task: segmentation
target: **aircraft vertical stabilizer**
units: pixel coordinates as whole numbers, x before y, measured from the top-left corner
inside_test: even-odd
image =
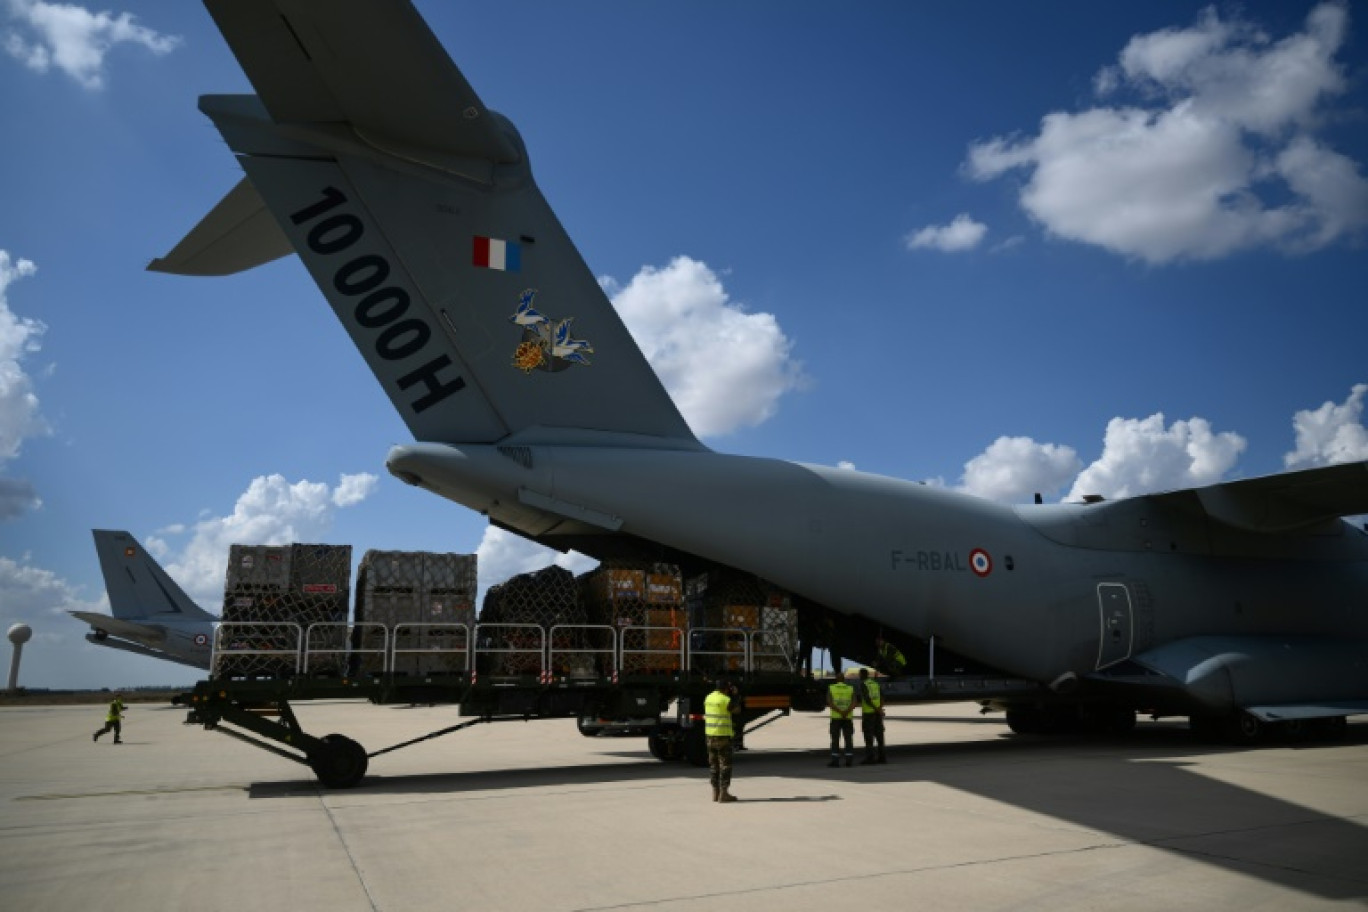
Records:
[[[218,618],[199,607],[144,549],[132,535],[123,531],[94,530],[93,534],[113,617],[146,621],[167,620],[200,621],[213,622]]]
[[[256,197],[266,204],[417,440],[440,443],[561,442],[591,435],[600,442],[630,438],[636,445],[700,450],[696,439],[532,179],[525,149],[511,122],[486,108],[410,4],[279,0],[209,0],[208,6],[257,92],[257,96],[204,96],[200,104],[238,156]],[[173,256],[156,268],[178,272]]]

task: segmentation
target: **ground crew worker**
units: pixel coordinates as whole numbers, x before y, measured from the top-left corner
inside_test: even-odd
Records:
[[[869,677],[868,669],[863,667],[859,670],[861,713],[861,726],[866,756],[861,762],[863,766],[875,763],[886,763],[884,717],[884,709],[880,687],[877,681]],[[877,742],[877,755],[875,748]]]
[[[850,767],[853,761],[853,713],[855,708],[854,689],[846,683],[844,671],[837,669],[836,680],[828,689],[826,704],[830,711],[830,724],[829,722],[831,758],[828,766],[836,768],[839,764],[839,741],[843,735],[845,746],[845,766]]]
[[[719,680],[714,691],[707,696],[704,705],[705,736],[714,801],[724,803],[734,802],[739,800],[729,792],[732,771],[733,743],[735,727],[733,718],[740,710],[740,701],[736,697],[736,688],[729,681]]]
[[[119,744],[123,743],[121,739],[121,722],[123,713],[125,709],[121,694],[115,693],[108,707],[104,727],[93,734],[93,741],[98,741],[101,735],[112,730],[114,734],[113,743]]]
[[[907,665],[906,659],[900,650],[892,643],[886,640],[881,632],[876,635],[876,644],[881,669],[891,677],[897,677],[902,675]]]

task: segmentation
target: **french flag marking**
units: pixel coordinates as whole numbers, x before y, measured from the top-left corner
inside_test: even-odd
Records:
[[[516,272],[520,271],[521,255],[521,244],[500,239],[476,236],[473,239],[473,263],[475,267],[495,269],[501,271]]]

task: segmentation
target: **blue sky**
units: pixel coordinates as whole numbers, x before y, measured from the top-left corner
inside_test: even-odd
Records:
[[[416,4],[481,97],[520,126],[540,185],[697,432],[714,448],[925,480],[1008,502],[1135,494],[1368,457],[1363,405],[1368,395],[1368,15],[1338,2],[921,4],[541,2],[528,4],[515,27],[495,6],[430,1]],[[218,611],[229,543],[330,542],[368,548],[479,552],[485,587],[556,557],[488,530],[479,516],[390,478],[382,459],[407,432],[298,261],[291,257],[228,279],[195,279],[145,273],[241,177],[237,165],[195,103],[199,94],[249,91],[245,78],[199,3],[118,2],[111,8],[0,0],[0,532],[0,626],[31,624],[21,683],[57,687],[190,683],[195,671],[93,647],[65,611],[106,605],[90,529],[130,529],[204,607]]]

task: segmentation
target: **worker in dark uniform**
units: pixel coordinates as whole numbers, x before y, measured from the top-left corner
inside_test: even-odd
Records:
[[[880,669],[890,677],[900,677],[906,669],[907,662],[903,654],[893,643],[886,640],[881,632],[876,635],[876,647],[879,658]]]
[[[868,669],[862,667],[859,672],[859,683],[857,687],[861,708],[861,726],[865,749],[865,757],[860,764],[886,763],[885,743],[884,710],[880,686],[877,681],[869,676]]]
[[[123,743],[121,739],[121,724],[123,713],[126,707],[122,700],[122,694],[116,693],[110,703],[107,710],[105,725],[93,734],[93,741],[98,741],[101,735],[112,730],[114,734],[113,743],[119,744]]]
[[[707,696],[704,705],[705,736],[714,801],[722,803],[734,802],[739,800],[728,791],[732,772],[733,744],[735,725],[733,716],[740,711],[740,703],[735,686],[726,680],[719,680],[714,691]]]
[[[854,689],[846,683],[844,670],[836,670],[836,680],[828,689],[826,705],[830,711],[830,721],[829,725],[831,758],[828,767],[839,767],[839,741],[844,737],[845,749],[845,766],[850,767],[853,761],[853,713],[855,708]]]

